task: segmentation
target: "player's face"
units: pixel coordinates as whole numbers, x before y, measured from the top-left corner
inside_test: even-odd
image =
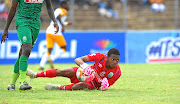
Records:
[[[119,61],[120,55],[118,55],[112,54],[111,56],[107,58],[107,66],[111,69],[115,68]]]

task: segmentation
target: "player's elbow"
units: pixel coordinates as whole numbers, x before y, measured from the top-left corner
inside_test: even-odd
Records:
[[[77,58],[73,61],[76,63],[78,63],[79,58]]]
[[[73,61],[79,66],[85,62],[80,58],[77,58]]]

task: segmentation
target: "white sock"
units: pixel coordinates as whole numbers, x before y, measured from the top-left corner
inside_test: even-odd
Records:
[[[53,61],[57,59],[57,57],[58,59],[60,55],[64,53],[64,51],[60,49],[58,50],[56,50],[55,54],[51,54],[50,59]]]
[[[54,55],[51,55],[50,58],[52,61],[56,60],[60,54],[58,52]]]
[[[45,53],[42,57],[40,63],[40,67],[43,68],[44,68],[44,66],[46,63],[49,57],[47,53]]]

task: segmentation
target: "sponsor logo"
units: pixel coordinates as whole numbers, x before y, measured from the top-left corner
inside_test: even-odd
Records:
[[[110,72],[108,75],[109,79],[114,75],[113,72]]]
[[[94,53],[89,56],[95,56],[97,54]]]
[[[107,53],[110,48],[114,48],[118,45],[116,44],[112,41],[104,39],[100,40],[98,40],[93,43],[93,47],[90,51],[91,55],[93,53],[101,52],[99,53],[107,54]]]
[[[20,42],[17,40],[10,40],[5,43],[1,45],[0,46],[0,60],[3,59],[17,59],[17,58],[19,54],[20,46]],[[57,44],[55,44],[54,49],[52,53],[52,56],[56,58],[76,58],[77,54],[77,40],[74,40],[74,39],[70,41],[70,46],[69,51],[63,52],[63,50],[61,50]],[[46,40],[42,40],[38,43],[40,44],[35,44],[38,45],[38,48],[32,50],[30,55],[30,59],[34,59],[41,58],[44,53],[47,52],[46,44]]]
[[[99,63],[98,65],[101,69],[102,68],[102,64]]]
[[[96,46],[100,48],[101,49],[109,49],[117,46],[116,45],[114,42],[113,42],[109,40],[99,40],[94,42]]]
[[[45,77],[46,76],[46,72],[44,72]]]
[[[148,63],[155,62],[180,62],[180,38],[179,38],[165,37],[167,38],[163,38],[158,41],[154,42],[151,42],[146,48],[146,56],[147,56],[146,60]]]
[[[23,42],[26,42],[27,41],[27,37],[25,35],[23,38]]]

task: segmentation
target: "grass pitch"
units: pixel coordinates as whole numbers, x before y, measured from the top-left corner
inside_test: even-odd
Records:
[[[47,104],[83,104],[81,103],[90,104],[104,104],[102,103],[109,104],[180,104],[180,64],[120,64],[122,74],[120,78],[114,85],[110,87],[108,91],[99,91],[95,90],[91,91],[87,90],[73,91],[60,91],[54,90],[50,91],[44,89],[44,85],[47,83],[60,84],[64,85],[65,84],[71,84],[68,78],[57,77],[55,78],[38,78],[31,81],[27,76],[27,80],[33,88],[33,92],[29,91],[21,92],[18,91],[19,87],[19,79],[17,82],[16,87],[16,91],[7,91],[7,87],[11,80],[11,76],[13,71],[13,65],[0,65],[0,103],[3,104],[42,104],[40,103]],[[55,68],[62,68],[60,69],[76,66],[75,64],[55,64]],[[29,68],[34,71],[37,71],[38,65],[29,65]],[[46,66],[47,69],[50,66]]]

